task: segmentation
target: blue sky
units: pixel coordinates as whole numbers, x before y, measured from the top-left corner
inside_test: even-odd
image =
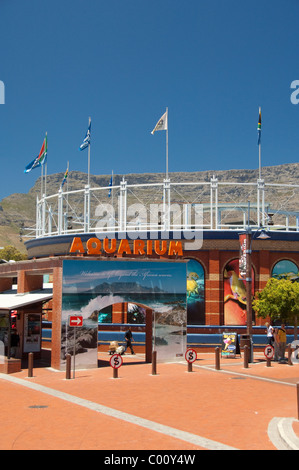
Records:
[[[5,104],[0,104],[0,154],[2,169],[0,199],[14,192],[28,192],[40,175],[40,168],[24,175],[24,168],[39,152],[46,130],[48,134],[48,173],[64,172],[68,161],[71,169],[87,172],[87,150],[79,153],[78,148],[84,138],[90,115],[92,120],[91,174],[106,175],[151,172],[165,173],[165,131],[150,133],[168,106],[169,112],[169,172],[182,171],[222,170],[258,167],[257,127],[258,107],[262,106],[262,166],[298,162],[299,134],[299,106],[291,103],[291,81],[299,79],[298,50],[298,28],[299,4],[298,0],[252,0],[248,2],[237,0],[179,0],[89,0],[0,0],[0,80],[5,84]]]

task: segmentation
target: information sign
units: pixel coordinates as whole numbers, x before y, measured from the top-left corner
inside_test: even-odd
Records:
[[[229,333],[224,333],[223,332],[222,337],[221,356],[226,357],[235,357],[236,354],[240,354],[240,348],[238,338],[238,334],[235,332],[231,332]]]

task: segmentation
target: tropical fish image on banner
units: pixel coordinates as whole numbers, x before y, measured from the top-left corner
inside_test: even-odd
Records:
[[[187,265],[187,324],[205,324],[205,315],[204,292],[204,270],[202,266],[198,261],[189,258]]]
[[[228,263],[225,268],[224,275],[224,325],[246,325],[247,320],[246,309],[246,281],[240,278],[239,271],[239,259],[235,259]],[[254,293],[254,272],[252,269],[252,297]]]

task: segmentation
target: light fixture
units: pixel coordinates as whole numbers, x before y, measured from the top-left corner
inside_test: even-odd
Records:
[[[258,239],[263,239],[263,240],[271,238],[267,233],[265,230],[261,230],[260,234],[255,238]]]

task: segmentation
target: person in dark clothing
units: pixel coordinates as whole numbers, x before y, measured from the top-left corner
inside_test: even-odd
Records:
[[[133,350],[132,343],[133,340],[134,342],[133,336],[131,331],[131,327],[129,327],[125,334],[125,340],[126,342],[124,354],[129,346],[131,353],[131,354],[135,354]]]
[[[11,357],[16,357],[17,348],[18,348],[20,341],[19,335],[17,334],[16,330],[12,330],[11,337]]]

